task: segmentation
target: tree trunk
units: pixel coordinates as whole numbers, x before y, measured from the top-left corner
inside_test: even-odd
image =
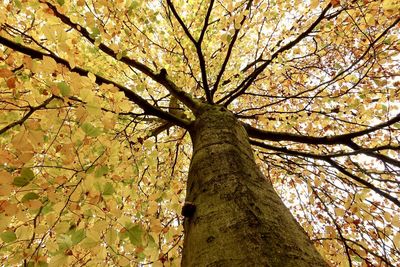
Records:
[[[231,112],[220,106],[205,105],[199,113],[190,131],[193,144],[193,154],[188,177],[186,203],[184,207],[185,220],[184,224],[185,236],[182,262],[182,266],[275,266],[280,267],[293,266],[298,267],[307,266],[328,266],[314,247],[304,231],[294,218],[256,165],[246,131]]]

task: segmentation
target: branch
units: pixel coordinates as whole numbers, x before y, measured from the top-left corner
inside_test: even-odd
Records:
[[[319,155],[308,153],[290,150],[286,148],[278,147],[273,146],[252,140],[250,140],[250,143],[266,149],[282,152],[289,155],[306,157],[310,157],[316,159],[322,160],[330,164],[342,173],[363,185],[369,188],[378,194],[388,199],[398,206],[400,207],[400,200],[383,191],[375,186],[369,182],[351,173],[331,159],[331,156],[327,155]]]
[[[207,101],[211,104],[213,103],[212,96],[210,92],[207,78],[206,65],[204,56],[202,52],[201,45],[201,40],[203,39],[199,39],[199,41],[196,41],[189,31],[185,24],[177,12],[171,0],[167,0],[167,3],[171,10],[175,18],[176,18],[183,29],[185,33],[194,45],[195,46],[199,61],[202,79],[203,84],[203,88],[205,92]]]
[[[326,159],[325,161],[329,163],[338,170],[342,173],[356,181],[365,186],[369,188],[378,194],[388,199],[398,206],[399,207],[400,207],[400,203],[399,199],[396,198],[376,187],[372,184],[358,177],[351,173],[331,159]]]
[[[331,6],[329,3],[328,5],[321,14],[319,18],[304,32],[291,42],[284,46],[273,54],[270,59],[265,61],[264,63],[254,70],[254,72],[247,76],[243,82],[234,90],[224,97],[217,101],[218,104],[223,102],[226,99],[224,106],[228,106],[232,101],[241,95],[244,94],[247,89],[256,78],[280,53],[290,49],[294,46],[311,32],[318,24],[324,17],[323,15],[326,13]],[[350,69],[355,64],[359,62],[373,47],[378,41],[400,22],[400,16],[387,28],[372,42],[371,41],[369,45],[365,52],[348,68],[343,70],[336,74],[334,78],[330,81],[334,80]]]
[[[158,83],[164,86],[170,93],[176,97],[189,108],[193,111],[197,109],[200,103],[194,99],[187,93],[177,86],[174,82],[164,75],[157,74],[151,69],[144,64],[137,61],[128,57],[124,56],[119,59],[117,59],[117,54],[110,48],[101,42],[98,46],[99,49],[108,55],[119,61],[120,61],[140,71]],[[90,34],[85,28],[78,24],[71,21],[70,18],[59,12],[55,6],[47,2],[44,2],[54,13],[56,17],[57,17],[64,23],[80,33],[90,42],[94,45],[96,40],[90,36]]]
[[[327,215],[331,218],[332,222],[335,226],[336,230],[340,237],[341,238],[337,240],[339,240],[342,242],[346,252],[347,260],[348,258],[349,267],[352,267],[352,262],[351,257],[349,252],[349,248],[350,248],[347,243],[345,238],[344,237],[342,232],[342,228],[339,226],[337,221],[334,215],[330,212],[328,207],[327,206],[326,202],[322,200],[315,188],[311,187],[312,191],[318,199],[322,204]]]
[[[205,18],[203,27],[198,40],[198,43],[201,44],[203,39],[208,26],[208,22],[210,17],[214,2],[214,0],[211,0],[208,8],[207,13]]]
[[[230,58],[233,48],[238,36],[239,32],[247,17],[248,16],[244,16],[240,22],[240,26],[237,30],[236,28],[234,34],[230,43],[223,63],[217,77],[213,88],[211,92],[212,97],[213,96],[217,90],[219,84],[224,72],[225,72],[226,66]],[[251,6],[253,1],[251,0],[249,0],[245,10],[249,10]]]
[[[271,57],[271,58],[266,61],[261,65],[254,70],[251,74],[247,76],[239,86],[234,90],[216,102],[219,103],[224,103],[224,106],[228,106],[233,100],[239,96],[244,93],[251,84],[264,70],[270,63],[282,53],[289,50],[293,47],[303,39],[308,36],[308,34],[312,32],[317,25],[324,19],[327,12],[332,6],[330,2],[325,8],[320,15],[310,26],[307,30],[300,34],[297,38],[290,42],[285,45],[276,51]]]
[[[382,161],[385,162],[389,163],[395,166],[400,167],[400,161],[394,159],[382,154],[374,152],[375,151],[366,151],[362,153],[364,154],[373,157]],[[363,148],[359,146],[359,145],[353,142],[351,142],[351,148],[355,150],[359,150]]]
[[[344,157],[347,156],[357,155],[361,153],[372,152],[380,150],[387,150],[389,149],[400,150],[400,146],[382,146],[374,148],[361,148],[357,150],[350,152],[341,152],[329,154],[317,154],[299,151],[295,150],[291,150],[283,146],[275,146],[271,145],[252,139],[250,139],[250,143],[253,145],[270,150],[281,152],[296,156],[306,157],[308,158],[324,160],[328,158]]]
[[[159,108],[155,107],[149,103],[139,95],[119,84],[94,73],[96,78],[96,82],[99,86],[103,83],[108,84],[112,84],[125,94],[126,97],[131,101],[135,103],[146,112],[150,115],[153,115],[165,120],[172,122],[177,125],[186,128],[189,124],[187,121],[183,120],[163,111]],[[47,54],[33,49],[12,41],[0,36],[0,43],[16,51],[20,52],[33,58],[40,59],[47,56],[53,58],[57,63],[61,64],[71,71],[75,72],[83,76],[87,76],[90,71],[77,67],[71,68],[69,64],[66,60],[59,57],[53,54]]]
[[[361,154],[365,154],[367,155],[370,153],[383,150],[400,150],[400,146],[393,146],[387,145],[371,148],[360,148],[356,150],[349,152],[341,152],[329,154],[316,154],[287,149],[286,147],[280,147],[271,145],[251,139],[250,140],[251,144],[259,147],[271,150],[298,156],[306,157],[316,159],[324,160],[328,158],[332,158],[349,156]],[[394,159],[389,158],[392,160]]]
[[[367,129],[346,134],[332,136],[318,137],[297,135],[295,134],[260,130],[247,124],[243,124],[249,136],[254,138],[272,141],[290,141],[308,144],[321,145],[335,145],[340,144],[348,146],[356,152],[362,153],[398,167],[400,167],[400,161],[397,160],[376,152],[377,149],[372,149],[364,148],[355,143],[352,139],[358,137],[365,135],[391,125],[400,121],[400,112],[397,116],[385,122],[378,124]],[[298,155],[311,157],[325,160],[327,156],[319,155],[313,155],[301,152],[296,152]],[[266,148],[267,145],[254,141],[252,142],[255,144]]]
[[[185,24],[177,12],[171,0],[167,0],[167,3],[172,12],[174,16],[177,20],[181,26],[187,36],[191,41],[192,43],[196,45],[197,43],[197,42],[194,38]]]
[[[156,136],[162,132],[166,130],[167,130],[173,126],[173,124],[168,122],[165,122],[154,129],[150,131],[149,136],[150,137]]]
[[[248,124],[244,123],[243,124],[249,136],[255,138],[264,140],[275,141],[290,141],[316,145],[321,144],[327,145],[342,144],[354,148],[354,143],[351,139],[379,130],[394,124],[400,121],[400,113],[393,118],[385,122],[378,124],[367,129],[346,134],[339,135],[318,137],[298,135],[290,133],[277,132],[260,130]]]
[[[12,123],[0,129],[0,135],[7,131],[8,130],[18,125],[22,125],[34,112],[43,108],[47,106],[52,100],[56,98],[54,95],[44,101],[43,103],[35,107],[29,107],[29,111],[19,120]]]

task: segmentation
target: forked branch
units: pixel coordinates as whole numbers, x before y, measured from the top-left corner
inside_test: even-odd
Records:
[[[322,160],[328,163],[340,172],[345,175],[349,177],[355,181],[372,190],[383,197],[389,200],[395,204],[400,207],[400,200],[396,198],[369,182],[355,175],[347,170],[332,159],[333,155],[320,155],[309,153],[291,150],[284,147],[277,147],[253,140],[250,140],[250,143],[259,147],[270,150],[275,151],[282,152],[282,153],[294,156],[307,157]]]
[[[139,106],[141,108],[149,115],[153,115],[165,120],[172,122],[177,125],[185,128],[188,126],[189,122],[180,118],[178,118],[152,105],[139,95],[127,88],[115,82],[101,76],[97,74],[94,74],[96,78],[95,82],[99,85],[104,84],[111,84],[118,88],[122,92],[123,92],[128,99]],[[57,63],[61,64],[68,69],[73,72],[75,72],[83,76],[88,76],[89,71],[82,68],[78,67],[71,68],[69,64],[66,60],[59,57],[54,54],[47,54],[25,46],[7,39],[1,36],[0,37],[0,44],[22,53],[31,57],[31,58],[42,59],[45,57],[50,57],[56,61]]]
[[[99,43],[98,47],[101,51],[117,60],[126,64],[138,70],[152,79],[156,82],[162,85],[173,95],[177,98],[190,109],[194,110],[198,108],[199,102],[194,99],[175,84],[169,77],[165,75],[161,75],[155,72],[150,68],[144,64],[137,61],[126,56],[122,56],[121,58],[117,58],[117,53],[109,47],[103,43]],[[96,40],[92,38],[88,30],[76,23],[72,22],[70,18],[63,14],[59,12],[55,6],[47,2],[41,2],[46,4],[54,13],[54,15],[58,18],[65,24],[69,26],[78,32],[90,42],[94,45]]]
[[[217,101],[217,103],[222,103],[227,106],[235,99],[246,91],[247,89],[254,81],[269,65],[272,61],[285,51],[289,50],[310,34],[320,22],[324,19],[326,14],[332,6],[330,2],[324,9],[320,15],[309,27],[309,28],[302,33],[295,39],[283,46],[274,53],[271,57],[258,67],[241,82],[238,87]]]
[[[206,68],[206,64],[204,55],[202,51],[201,45],[202,39],[202,34],[201,34],[199,39],[197,42],[195,39],[192,35],[180,16],[174,6],[171,0],[167,0],[168,7],[170,8],[174,16],[177,20],[181,26],[187,36],[194,45],[196,49],[197,56],[198,56],[201,74],[203,86],[208,103],[213,103],[212,96],[210,92],[207,76]],[[210,11],[211,13],[212,4],[213,6],[213,1],[211,1],[208,12],[207,13],[206,20],[208,20],[209,14]]]

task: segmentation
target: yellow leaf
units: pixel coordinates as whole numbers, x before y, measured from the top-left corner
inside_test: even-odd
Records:
[[[400,246],[400,232],[397,232],[394,237],[393,240],[394,243],[397,248],[399,248]]]
[[[345,213],[345,210],[340,208],[335,208],[334,211],[335,209],[335,214],[340,217],[343,217]]]
[[[68,256],[63,253],[61,253],[51,258],[51,259],[48,266],[51,267],[57,267],[66,266],[68,265],[69,259],[70,256]]]
[[[391,222],[394,227],[399,227],[400,229],[400,217],[399,215],[395,215],[392,220]]]
[[[90,81],[94,83],[96,81],[96,77],[93,73],[89,72],[88,75],[88,79],[89,77]]]
[[[35,232],[35,233],[40,235],[46,233],[48,229],[49,228],[44,225],[38,225],[37,227],[36,225]]]
[[[92,229],[95,230],[95,231],[100,233],[105,230],[108,225],[108,223],[106,221],[102,220],[98,220],[94,225]]]
[[[157,233],[162,232],[160,231],[164,228],[163,227],[161,224],[159,219],[152,219],[150,222],[150,227],[151,231]]]
[[[50,240],[50,242],[49,240],[46,244],[46,248],[50,251],[48,252],[56,252],[58,249],[58,247],[57,243]]]
[[[382,4],[382,8],[386,11],[392,11],[399,10],[400,6],[400,1],[396,0],[384,0]]]
[[[332,237],[336,235],[335,230],[336,229],[332,226],[326,226],[325,229],[325,233],[330,237]]]
[[[390,213],[386,211],[384,214],[384,217],[387,222],[391,222],[391,214]]]
[[[99,244],[99,240],[95,240],[89,237],[86,237],[79,245],[80,247],[88,249],[95,247]]]
[[[107,256],[107,249],[103,246],[101,246],[97,251],[96,257],[100,259],[105,259]]]
[[[97,242],[101,240],[101,237],[102,233],[97,231],[98,230],[92,229],[90,229],[86,231],[86,236],[90,238],[90,239],[94,241],[92,242]]]
[[[107,130],[113,129],[116,123],[116,121],[114,119],[110,118],[108,118],[104,117],[102,122],[103,122],[104,129]]]
[[[57,224],[54,229],[56,233],[61,234],[59,233],[64,233],[68,231],[70,227],[70,224],[67,222],[61,222]]]
[[[153,141],[149,139],[148,138],[145,142],[144,140],[143,146],[148,149],[151,149],[154,145]]]
[[[118,265],[121,266],[126,266],[130,264],[130,262],[127,258],[123,257],[119,257],[118,260]]]
[[[52,74],[56,69],[57,68],[57,64],[55,60],[53,58],[46,56],[44,56],[42,63],[42,67],[40,69],[44,72],[48,74]]]
[[[106,242],[110,245],[115,243],[118,237],[116,230],[112,229],[109,229],[106,234],[105,238]]]
[[[344,207],[346,210],[349,209],[352,203],[352,202],[351,198],[348,198],[345,203],[344,206]]]
[[[310,9],[314,9],[318,7],[320,2],[319,0],[311,0],[310,7]]]
[[[156,263],[155,261],[153,265],[152,263],[152,266],[157,267],[161,267],[165,266],[161,261],[157,261]]]
[[[158,208],[158,203],[154,201],[151,201],[149,205],[148,212],[149,214],[153,214],[157,212]]]
[[[366,14],[365,19],[368,25],[374,26],[376,23],[375,18],[374,16],[370,14]]]
[[[13,217],[7,217],[0,214],[0,232],[3,232],[8,226],[12,218]],[[1,201],[0,204],[1,206]]]
[[[22,227],[18,227],[18,228],[15,232],[18,239],[27,239],[32,237],[33,232],[33,228],[30,226],[20,226]]]

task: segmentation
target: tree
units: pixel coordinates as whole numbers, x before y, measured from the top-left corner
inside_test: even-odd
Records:
[[[215,0],[203,1],[163,0],[144,1],[62,0],[13,0],[0,4],[0,226],[0,256],[2,265],[45,266],[49,265],[168,266],[226,266],[397,266],[400,262],[400,168],[399,57],[399,0],[318,1]]]

